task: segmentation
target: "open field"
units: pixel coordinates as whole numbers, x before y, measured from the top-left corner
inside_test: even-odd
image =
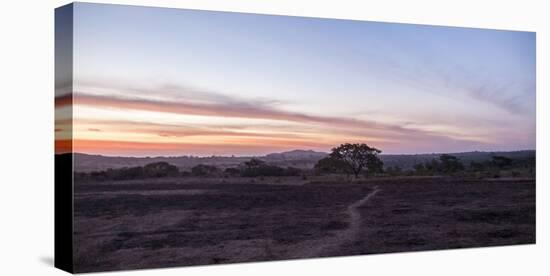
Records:
[[[75,184],[75,237],[77,246],[75,256],[77,272],[255,261],[423,250],[535,243],[535,181],[527,179],[485,180],[434,177],[386,178],[349,182],[319,177],[306,180],[299,177],[289,178],[177,178],[107,182],[84,182]]]

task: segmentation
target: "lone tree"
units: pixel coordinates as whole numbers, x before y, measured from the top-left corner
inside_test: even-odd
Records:
[[[347,163],[340,159],[330,158],[332,157],[328,156],[319,160],[314,167],[315,171],[319,174],[328,173],[344,173],[348,176],[351,172],[351,170]]]
[[[382,152],[374,147],[369,147],[368,145],[363,143],[359,144],[359,143],[354,144],[346,143],[332,149],[332,151],[330,154],[330,158],[331,158],[345,162],[350,169],[354,174],[357,179],[359,174],[364,168],[370,172],[381,170],[383,165],[382,161],[378,158],[378,154]]]

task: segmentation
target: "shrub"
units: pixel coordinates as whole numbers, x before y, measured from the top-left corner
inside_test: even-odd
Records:
[[[261,160],[252,158],[251,160],[244,163],[244,168],[241,172],[241,175],[245,177],[272,176],[300,175],[301,171],[296,168],[290,167],[286,169],[274,165],[270,165]]]
[[[166,162],[155,162],[157,163],[152,163],[148,164],[143,167],[143,172],[142,172],[145,177],[159,177],[176,176],[179,174],[179,170],[177,167]],[[138,173],[137,170],[136,173]]]
[[[214,176],[218,175],[219,171],[219,170],[216,166],[200,164],[195,166],[191,169],[191,174],[194,176],[204,177],[205,176]]]
[[[285,170],[285,175],[288,176],[298,176],[302,174],[302,171],[300,169],[293,167],[287,167]]]
[[[240,170],[237,168],[226,168],[224,171],[225,175],[230,176],[239,176],[241,174],[241,170]]]

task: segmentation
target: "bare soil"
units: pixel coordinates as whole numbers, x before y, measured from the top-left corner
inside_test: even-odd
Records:
[[[331,178],[320,178],[305,180],[298,177],[279,179],[216,179],[184,178],[110,182],[75,183],[75,268],[77,272],[84,272],[258,261],[456,248],[535,243],[535,181],[531,179],[473,180],[454,178],[386,178],[350,182]]]

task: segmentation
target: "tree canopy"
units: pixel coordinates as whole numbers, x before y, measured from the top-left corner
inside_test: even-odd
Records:
[[[355,176],[357,178],[359,174],[363,169],[370,173],[381,171],[383,166],[383,162],[379,159],[378,154],[380,154],[381,150],[371,147],[366,144],[362,143],[356,143],[354,144],[346,143],[332,149],[329,158],[340,161],[344,162]]]

